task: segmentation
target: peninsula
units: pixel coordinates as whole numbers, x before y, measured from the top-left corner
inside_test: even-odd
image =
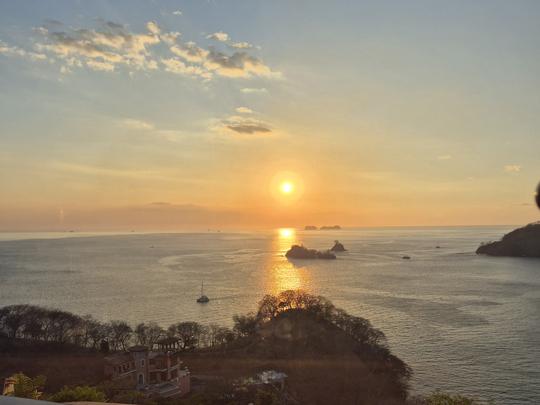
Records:
[[[493,256],[526,257],[540,257],[540,222],[536,222],[517,229],[503,236],[503,238],[499,241],[491,242],[483,244],[476,250],[476,254],[483,254]]]

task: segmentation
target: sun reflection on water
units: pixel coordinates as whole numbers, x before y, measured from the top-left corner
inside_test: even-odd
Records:
[[[266,279],[266,288],[267,292],[275,295],[282,291],[292,289],[307,289],[309,282],[309,269],[303,266],[293,265],[285,256],[286,251],[294,244],[300,244],[297,235],[296,230],[292,228],[279,228],[273,235],[271,245],[271,249],[273,253],[270,257],[269,262],[267,266],[268,272]]]

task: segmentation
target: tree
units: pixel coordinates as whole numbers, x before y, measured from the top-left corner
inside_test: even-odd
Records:
[[[218,346],[232,341],[235,337],[234,333],[231,329],[214,324],[210,324],[207,329],[208,329],[208,345],[212,347]]]
[[[54,342],[61,343],[61,344],[66,343],[69,339],[74,337],[76,331],[82,320],[79,316],[73,314],[65,311],[57,310],[49,311],[48,317],[50,322],[50,336]]]
[[[193,349],[198,346],[199,342],[203,329],[201,325],[196,322],[182,322],[171,325],[168,330],[170,334],[180,339],[181,343],[181,348],[184,350],[189,350]]]
[[[77,386],[72,388],[65,386],[60,391],[48,398],[50,401],[57,402],[68,402],[83,401],[102,402],[106,402],[106,398],[105,394],[101,391],[94,387],[86,386]]]
[[[278,315],[279,309],[279,302],[276,296],[270,295],[265,295],[259,303],[258,309],[257,316],[261,321],[265,321],[273,318]]]
[[[99,322],[90,316],[88,316],[83,318],[83,332],[84,336],[83,341],[86,345],[94,349],[98,348],[102,340],[106,339],[109,335],[110,329],[109,331],[108,325],[105,325]]]
[[[12,305],[0,309],[0,327],[9,338],[16,338],[18,335],[20,330],[23,328],[25,317],[29,309],[29,305]]]
[[[235,334],[241,337],[249,336],[254,334],[257,330],[258,322],[257,318],[254,314],[250,314],[244,315],[234,315],[233,318],[234,323],[233,330]]]
[[[126,350],[130,339],[132,335],[133,331],[131,327],[124,321],[120,321],[116,320],[109,323],[110,333],[110,339],[111,345],[113,350]]]
[[[144,345],[152,348],[157,341],[165,335],[164,329],[154,322],[146,323],[140,323],[136,326],[134,331],[136,338],[137,344]]]
[[[14,390],[12,396],[23,398],[35,399],[39,399],[42,393],[46,381],[46,377],[41,375],[33,378],[27,376],[22,373],[18,373],[11,377],[15,380],[14,385]]]

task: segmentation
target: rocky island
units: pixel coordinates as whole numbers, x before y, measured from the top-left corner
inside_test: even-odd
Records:
[[[334,245],[330,250],[330,251],[335,252],[342,252],[346,251],[344,245],[337,240],[334,241]]]
[[[305,230],[318,230],[318,227],[313,225],[306,225],[304,229]]]
[[[483,244],[476,250],[476,254],[483,254],[493,256],[526,257],[540,257],[540,222],[536,222],[517,229],[503,236],[503,238],[499,241],[491,242]]]
[[[320,230],[339,230],[342,228],[338,225],[333,225],[331,226],[322,226],[321,225]]]
[[[290,249],[286,252],[285,256],[290,259],[336,259],[336,255],[329,251],[320,251],[313,249],[309,249],[301,245],[292,245]]]

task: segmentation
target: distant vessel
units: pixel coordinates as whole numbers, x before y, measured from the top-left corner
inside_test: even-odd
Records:
[[[199,303],[207,303],[210,301],[208,297],[205,295],[204,294],[204,282],[201,282],[201,296],[196,300],[198,304]]]

